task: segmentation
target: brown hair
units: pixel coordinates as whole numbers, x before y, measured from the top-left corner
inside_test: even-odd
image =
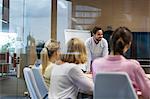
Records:
[[[64,62],[72,63],[79,64],[84,64],[87,60],[87,56],[86,49],[84,44],[80,39],[76,38],[73,38],[69,40],[67,44],[67,53],[62,54],[61,56],[61,60]]]
[[[112,50],[115,56],[117,52],[118,53],[122,55],[123,55],[123,50],[124,48],[128,43],[129,45],[132,40],[132,32],[126,27],[120,27],[116,29],[112,34],[110,38],[110,44],[111,52]]]
[[[97,31],[102,30],[103,34],[104,33],[104,29],[103,31],[102,28],[96,26],[92,29],[91,33],[94,34],[98,33],[97,32]]]
[[[44,47],[41,52],[42,68],[42,74],[44,74],[44,73],[49,61],[55,51],[56,52],[60,47],[59,42],[58,42],[54,40],[49,40],[45,43]]]

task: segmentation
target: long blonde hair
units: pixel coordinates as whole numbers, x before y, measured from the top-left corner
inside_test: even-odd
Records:
[[[46,67],[47,67],[51,57],[53,56],[54,52],[56,52],[60,47],[59,42],[58,42],[54,40],[49,40],[45,43],[44,47],[41,52],[42,68],[42,74],[44,74]]]
[[[84,44],[80,39],[76,38],[73,38],[69,40],[67,44],[67,52],[61,55],[61,60],[64,62],[72,63],[79,64],[84,64],[87,60],[87,56],[86,49]]]

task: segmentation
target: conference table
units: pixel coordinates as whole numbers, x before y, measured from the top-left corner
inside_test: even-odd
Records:
[[[146,75],[150,80],[150,74],[146,74]]]

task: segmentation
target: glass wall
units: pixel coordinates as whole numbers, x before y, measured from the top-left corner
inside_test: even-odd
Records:
[[[24,96],[24,92],[26,92],[27,91],[23,76],[23,68],[27,65],[34,64],[37,56],[36,55],[36,46],[38,43],[42,43],[48,40],[51,36],[51,6],[51,0],[4,0],[0,0],[0,98],[5,99],[12,97],[20,99]],[[34,3],[37,2],[39,3]]]

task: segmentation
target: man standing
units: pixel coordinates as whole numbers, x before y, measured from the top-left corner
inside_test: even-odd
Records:
[[[93,36],[87,39],[85,43],[87,50],[88,56],[87,71],[87,72],[91,72],[92,71],[91,69],[91,65],[93,60],[99,57],[104,57],[102,56],[108,55],[108,45],[107,40],[103,38],[103,30],[99,27],[94,27],[92,31],[92,34]]]

